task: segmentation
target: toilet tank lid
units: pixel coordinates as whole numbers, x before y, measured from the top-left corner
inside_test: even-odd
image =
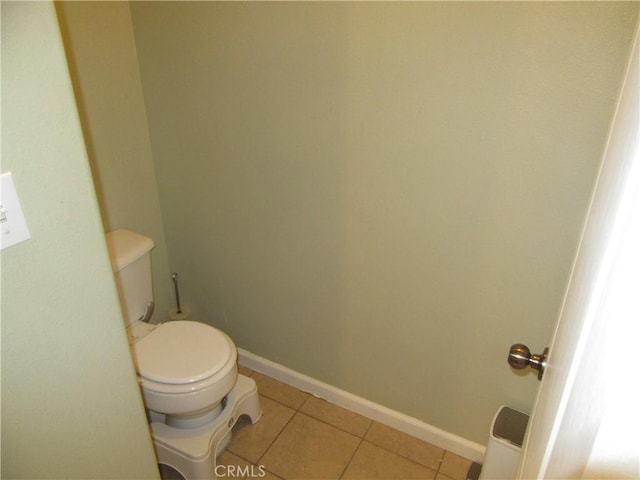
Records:
[[[111,260],[113,271],[117,272],[129,265],[150,251],[154,247],[154,243],[151,238],[141,235],[126,229],[119,229],[106,234],[107,245]]]

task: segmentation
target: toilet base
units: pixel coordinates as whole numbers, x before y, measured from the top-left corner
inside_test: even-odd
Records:
[[[216,462],[216,457],[226,445],[222,440],[228,441],[230,432],[240,416],[248,415],[252,423],[256,423],[262,415],[257,388],[254,380],[239,373],[236,384],[227,397],[226,406],[219,416],[209,424],[193,429],[181,429],[172,427],[160,422],[152,421],[150,426],[158,459],[158,463],[167,465],[178,471],[187,480],[211,480],[216,478],[215,470]]]

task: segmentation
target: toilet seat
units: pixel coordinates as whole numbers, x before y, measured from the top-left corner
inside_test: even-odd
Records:
[[[177,394],[195,392],[210,387],[228,374],[230,370],[235,368],[237,353],[235,346],[229,337],[222,332],[206,324],[190,321],[172,321],[158,326],[135,342],[134,347],[138,374],[144,389],[163,394]]]

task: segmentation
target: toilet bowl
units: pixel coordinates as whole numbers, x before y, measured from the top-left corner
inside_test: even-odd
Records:
[[[201,323],[186,320],[169,322],[157,325],[136,321],[127,328],[131,350],[149,421],[158,463],[170,467],[169,478],[175,478],[175,471],[186,480],[215,479],[216,458],[226,447],[231,439],[232,429],[240,416],[247,416],[253,424],[261,418],[262,412],[255,380],[237,373],[237,349],[229,337],[218,329]]]
[[[165,415],[167,424],[180,428],[193,428],[213,420],[222,409],[223,400],[235,385],[237,378],[237,350],[230,338],[221,331],[208,325],[192,321],[173,321],[155,326],[138,321],[128,330],[137,332],[130,335],[130,343],[140,385],[142,390],[146,408]]]

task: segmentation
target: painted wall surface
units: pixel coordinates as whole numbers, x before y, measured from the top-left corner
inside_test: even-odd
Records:
[[[117,478],[142,479],[159,478],[129,349],[107,252],[101,221],[53,2],[2,2],[2,172],[11,171],[32,238],[2,251],[2,478]]]
[[[184,293],[202,319],[227,330],[241,347],[465,437],[484,443],[492,414],[502,402],[528,409],[538,382],[514,375],[505,364],[508,345],[523,340],[536,350],[545,347],[555,321],[627,55],[637,6],[629,4],[293,4],[133,4],[132,11],[170,257],[187,280]]]
[[[533,375],[516,376],[505,362],[510,344],[523,341],[539,352],[547,345],[556,319],[628,55],[638,7],[637,3],[585,2],[536,2],[300,3],[136,2],[130,3],[169,257],[183,279],[183,295],[199,319],[226,330],[242,348],[471,440],[485,444],[491,419],[501,403],[528,410],[538,385]]]
[[[152,254],[152,265],[156,308],[152,321],[164,321],[173,301],[172,286],[167,255],[145,110],[129,9],[127,2],[62,2],[56,4],[79,110],[104,226],[106,232],[120,228],[128,228],[153,238],[156,245]]]

